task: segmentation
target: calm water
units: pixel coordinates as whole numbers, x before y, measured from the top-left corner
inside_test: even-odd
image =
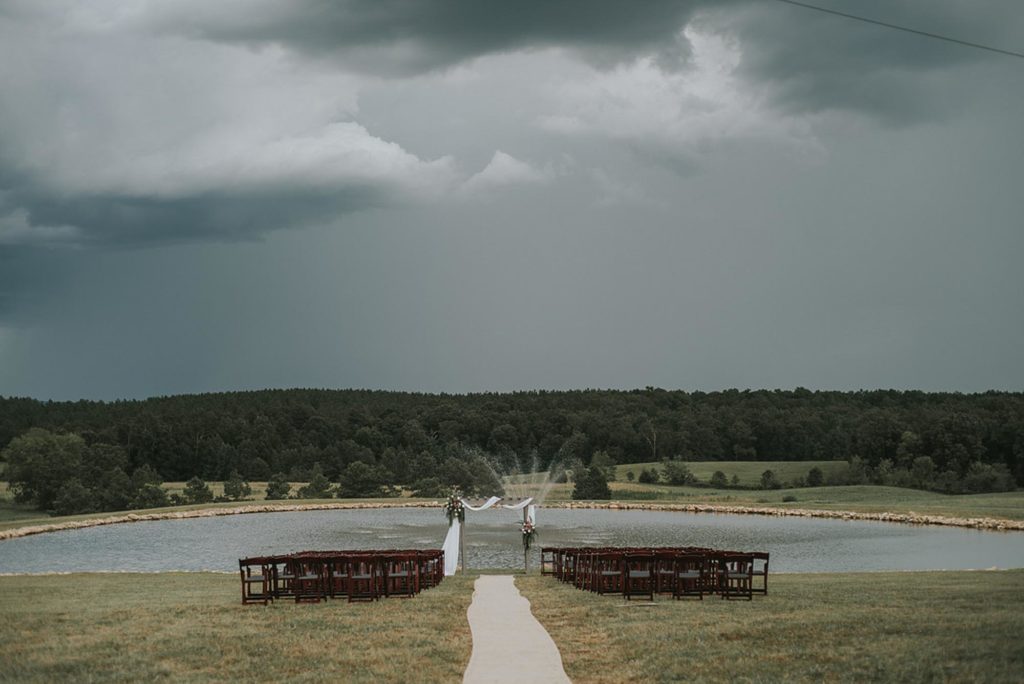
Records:
[[[858,521],[639,511],[541,510],[532,564],[536,565],[540,545],[633,545],[638,546],[693,545],[727,549],[770,551],[774,571],[793,572],[1009,568],[1024,567],[1024,534],[991,532]],[[312,549],[440,548],[448,526],[440,510],[424,509],[361,510],[289,512],[133,523],[46,534],[0,542],[0,572],[88,571],[237,570],[238,557]],[[505,510],[467,514],[467,552],[470,567],[502,568],[522,565],[522,554],[516,514]]]

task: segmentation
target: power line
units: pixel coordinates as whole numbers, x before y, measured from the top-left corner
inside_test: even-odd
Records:
[[[951,37],[919,30],[851,14],[846,13],[793,0],[776,0],[776,1],[817,11],[901,31],[987,51],[1020,58],[1024,58],[1024,53],[1021,53],[976,43],[966,41]]]

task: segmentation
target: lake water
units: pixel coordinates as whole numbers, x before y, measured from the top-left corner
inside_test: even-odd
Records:
[[[540,509],[537,543],[530,563],[536,568],[540,546],[600,545],[605,546],[699,546],[735,550],[770,551],[772,571],[802,572],[1012,568],[1024,567],[1024,534],[860,521],[673,512]],[[440,509],[361,509],[268,513],[122,524],[44,534],[0,542],[0,573],[92,571],[143,571],[196,570],[236,571],[239,557],[308,550],[410,548],[440,548],[448,526]],[[467,514],[466,542],[469,567],[482,568],[522,567],[522,550],[516,513],[493,510]]]

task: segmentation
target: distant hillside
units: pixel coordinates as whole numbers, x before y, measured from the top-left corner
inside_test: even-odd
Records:
[[[814,392],[808,390],[691,392],[650,389],[627,391],[598,390],[440,395],[360,390],[274,390],[160,397],[142,401],[90,402],[47,402],[23,398],[0,398],[0,448],[32,427],[79,434],[90,444],[120,445],[127,453],[131,469],[149,463],[167,480],[184,480],[196,474],[221,481],[233,470],[260,481],[279,471],[301,480],[317,462],[331,479],[356,460],[382,466],[397,483],[410,483],[431,473],[443,452],[456,446],[487,452],[504,472],[547,467],[552,461],[589,463],[595,452],[605,452],[613,463],[655,462],[665,459],[765,461],[856,460],[874,473],[900,467],[910,472],[916,459],[929,457],[934,477],[964,478],[975,463],[1005,466],[1019,484],[1024,482],[1024,394],[997,392],[968,394],[904,391]]]

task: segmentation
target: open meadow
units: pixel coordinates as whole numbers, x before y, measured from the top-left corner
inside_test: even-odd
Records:
[[[750,602],[726,602],[710,596],[703,601],[674,601],[660,596],[653,605],[583,592],[545,576],[516,574],[516,583],[560,649],[567,673],[575,682],[670,681],[962,681],[1015,682],[1024,668],[1024,653],[1018,638],[1024,627],[1024,571],[798,575],[772,575],[769,595]],[[446,579],[440,586],[408,600],[390,599],[364,605],[335,601],[307,606],[284,601],[267,606],[241,606],[236,575],[201,573],[126,574],[0,576],[0,640],[0,669],[4,680],[24,682],[168,680],[190,682],[243,681],[414,681],[459,682],[469,658],[471,639],[466,616],[476,574]]]
[[[530,576],[516,579],[521,591],[530,600],[532,610],[560,648],[567,674],[575,682],[717,682],[762,681],[770,682],[873,681],[929,682],[940,681],[1019,682],[1024,668],[1024,652],[1018,638],[1024,628],[1024,571],[958,572],[789,575],[772,575],[769,595],[749,601],[723,601],[716,597],[681,602],[659,596],[654,604],[583,592],[550,577]]]
[[[470,656],[471,640],[465,616],[472,594],[471,578],[454,577],[412,599],[391,599],[364,605],[339,601],[312,605],[281,601],[268,606],[240,604],[238,575],[202,573],[118,574],[0,577],[0,641],[0,680],[24,682],[86,681],[127,682],[162,680],[181,682],[278,681],[459,681]]]

